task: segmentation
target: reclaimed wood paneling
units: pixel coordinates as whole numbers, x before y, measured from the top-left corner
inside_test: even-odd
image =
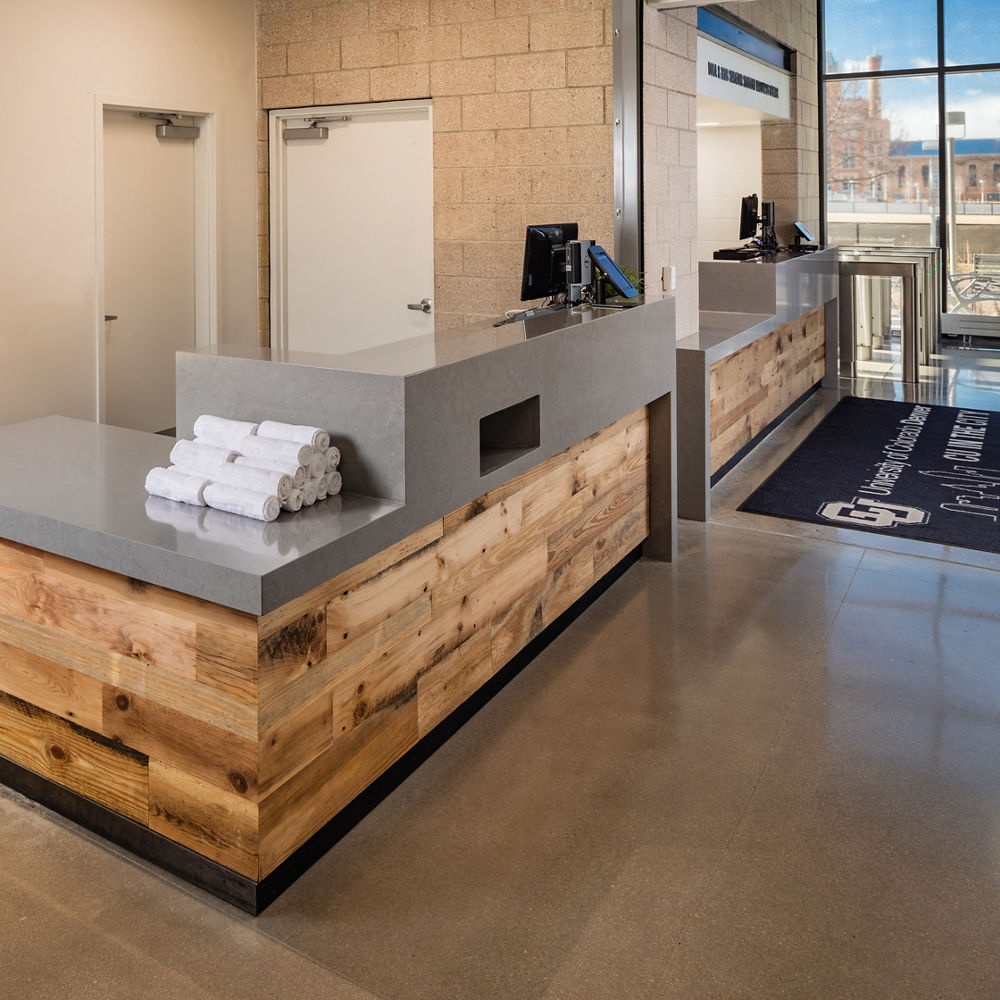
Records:
[[[825,373],[825,335],[824,308],[821,307],[766,335],[710,367],[710,468],[713,473],[719,469],[791,405],[821,380]]]
[[[145,824],[148,797],[147,761],[142,755],[14,697],[0,693],[0,754],[46,778],[86,797],[132,820]]]
[[[239,793],[225,791],[165,762],[152,758],[149,765],[148,826],[154,831],[220,864],[252,879],[258,878],[258,807]]]
[[[289,663],[284,681],[268,666],[267,695],[261,689],[262,765],[268,775],[261,792],[261,875],[265,875],[322,826],[360,790],[451,713],[648,534],[648,419],[644,408],[450,514],[420,538],[426,545],[404,547],[397,562],[370,561],[370,578],[355,570],[342,576],[339,588],[319,588],[314,595],[325,603],[299,611],[327,614],[329,656],[306,673]],[[263,758],[282,752],[281,767],[271,767]]]
[[[480,687],[648,535],[649,418],[644,407],[265,616],[249,616],[0,539],[0,754],[256,881],[268,874]]]

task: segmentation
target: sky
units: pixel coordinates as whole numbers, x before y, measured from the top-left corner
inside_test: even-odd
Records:
[[[882,55],[882,69],[923,69],[936,65],[937,0],[825,0],[825,48],[839,64],[848,61],[863,63],[868,54]],[[1000,63],[1000,34],[989,29],[995,22],[1000,0],[945,0],[946,63],[950,65],[972,63]],[[893,138],[916,140],[937,138],[936,82],[933,77],[883,81],[883,106],[886,114],[894,123]],[[967,116],[966,137],[1000,138],[1000,71],[988,73],[962,74],[949,77],[946,89],[946,105],[949,110],[964,110]],[[864,65],[852,65],[850,70],[863,70]]]

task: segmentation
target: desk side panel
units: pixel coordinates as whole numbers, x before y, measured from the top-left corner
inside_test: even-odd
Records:
[[[325,657],[308,663],[307,654],[261,659],[261,874],[266,876],[482,685],[649,535],[649,420],[646,406],[635,412],[434,522],[392,565],[370,564],[371,576],[352,572],[332,582],[297,620],[285,622],[262,642],[271,649],[290,648],[282,637],[312,632],[317,622],[325,622]]]
[[[709,370],[710,472],[715,473],[825,377],[826,365],[825,309],[819,307],[712,365]]]
[[[248,877],[257,877],[257,727],[256,722],[257,640],[255,618],[20,545],[0,540],[0,756]]]
[[[676,384],[676,344],[673,299],[666,299],[640,308],[622,311],[574,328],[528,339],[523,343],[407,378],[406,433],[408,504],[421,506],[426,519],[490,491],[633,411],[673,392]],[[535,397],[538,401],[538,445],[484,475],[481,464],[480,422],[484,418]],[[654,451],[670,454],[673,441],[654,441]]]

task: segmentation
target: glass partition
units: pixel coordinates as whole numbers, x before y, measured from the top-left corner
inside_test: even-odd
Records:
[[[828,72],[858,72],[884,70],[911,70],[936,66],[938,58],[937,35],[937,0],[825,0],[825,47]]]
[[[949,205],[948,303],[950,311],[982,316],[1000,316],[1000,72],[950,74],[946,79],[946,114],[950,122],[946,144],[946,163],[951,182],[948,189]]]
[[[944,0],[944,42],[946,66],[957,66],[996,63],[1000,58],[995,27],[998,11],[997,0]]]
[[[918,77],[831,81],[826,84],[826,135],[827,241],[832,244],[865,244],[911,246],[937,245],[940,216],[940,191],[938,157],[937,95],[934,77]]]
[[[829,244],[886,247],[940,247],[947,251],[940,274],[945,333],[1000,339],[1000,42],[993,26],[1000,8],[1000,0],[824,0],[822,99],[824,103],[825,199],[823,237]]]

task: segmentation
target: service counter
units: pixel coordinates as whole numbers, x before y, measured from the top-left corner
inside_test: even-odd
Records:
[[[783,254],[742,261],[704,261],[699,264],[700,331],[677,342],[678,414],[678,509],[681,517],[703,521],[709,517],[711,487],[806,397],[821,385],[836,386],[838,327],[838,251],[834,247],[807,254]]]
[[[673,303],[670,299],[623,311],[577,309],[524,322],[443,333],[351,355],[309,356],[220,348],[177,356],[178,435],[187,437],[199,412],[247,420],[273,419],[328,427],[342,454],[343,494],[268,524],[145,496],[147,469],[166,462],[174,439],[56,417],[0,428],[0,780],[230,902],[257,913],[342,831],[365,799],[501,671],[513,669],[638,555],[671,559],[676,547],[673,428],[675,365]]]

